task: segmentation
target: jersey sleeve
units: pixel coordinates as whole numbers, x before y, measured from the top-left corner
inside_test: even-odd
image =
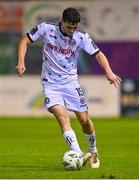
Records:
[[[86,52],[91,55],[95,55],[96,54],[100,51],[98,47],[95,43],[87,33],[84,34],[82,49]]]
[[[31,42],[33,42],[42,37],[43,37],[44,33],[45,23],[40,23],[42,24],[39,24],[31,29],[28,33],[27,31],[27,35]]]

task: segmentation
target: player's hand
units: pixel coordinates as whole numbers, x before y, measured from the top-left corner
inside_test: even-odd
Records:
[[[122,81],[122,79],[118,76],[116,75],[112,72],[108,73],[106,73],[106,76],[108,80],[110,83],[110,84],[114,84],[114,85],[117,89],[118,86],[118,84],[119,86]]]
[[[18,75],[21,77],[23,73],[24,73],[26,69],[24,65],[22,64],[18,64],[15,68]]]

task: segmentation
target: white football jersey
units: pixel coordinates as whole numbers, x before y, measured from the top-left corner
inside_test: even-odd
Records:
[[[73,36],[66,36],[61,32],[60,27],[60,23],[45,23],[45,22],[38,25],[31,30],[27,33],[28,38],[33,42],[40,38],[44,39],[43,40],[43,58],[42,69],[41,78],[46,80],[51,83],[58,83],[62,84],[70,81],[75,80],[78,78],[77,73],[77,63],[79,54],[81,50],[82,49],[91,55],[92,55],[96,54],[99,50],[99,49],[87,33],[81,30],[77,29],[72,35]]]

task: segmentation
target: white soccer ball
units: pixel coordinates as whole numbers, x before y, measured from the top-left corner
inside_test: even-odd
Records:
[[[80,168],[83,164],[83,157],[80,153],[76,151],[71,150],[69,151],[68,151],[64,154],[63,159],[63,164],[65,169],[68,170],[75,170]]]

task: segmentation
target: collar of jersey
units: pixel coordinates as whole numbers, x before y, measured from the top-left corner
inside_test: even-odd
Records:
[[[61,27],[61,22],[59,22],[59,30],[61,34],[65,37],[69,38],[73,38],[70,36],[68,36],[68,34],[62,32]]]

